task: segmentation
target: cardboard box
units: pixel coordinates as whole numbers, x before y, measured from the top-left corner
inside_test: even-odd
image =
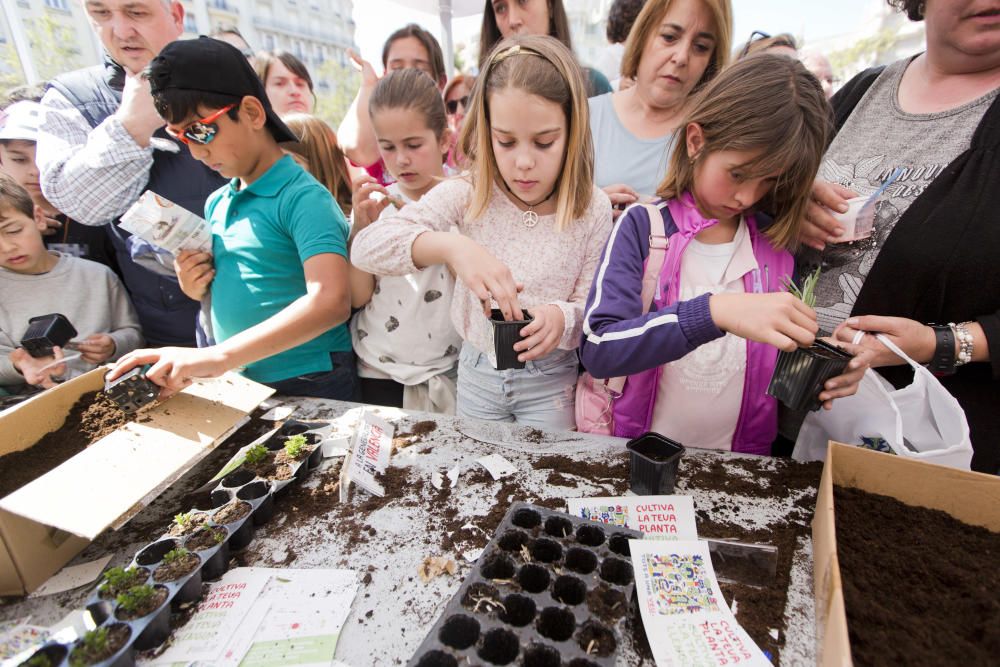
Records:
[[[181,393],[142,412],[140,418],[111,433],[51,471],[0,500],[0,595],[21,595],[35,590],[108,527],[119,528],[244,423],[249,413],[274,391],[230,372],[218,379],[197,382]],[[70,409],[82,394],[103,388],[104,369],[99,368],[73,379],[20,404],[0,415],[0,455],[29,448],[47,433],[61,427]]]
[[[1000,532],[1000,477],[954,469],[831,442],[818,493],[816,510],[813,522],[814,586],[817,634],[817,662],[824,667],[845,667],[853,664],[851,654],[835,532],[834,485],[857,488],[872,493],[890,496],[910,505],[941,510],[963,522]]]

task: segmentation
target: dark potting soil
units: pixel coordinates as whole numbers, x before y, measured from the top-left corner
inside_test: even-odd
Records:
[[[153,593],[146,601],[131,612],[128,612],[120,606],[116,610],[115,615],[118,620],[127,621],[138,619],[143,617],[157,610],[166,600],[168,596],[168,590],[164,587],[155,587]]]
[[[198,531],[186,540],[184,546],[190,551],[197,551],[210,549],[216,546],[226,539],[228,533],[226,529],[222,527],[210,527]]]
[[[1000,665],[1000,569],[1000,533],[966,524],[941,511],[908,505],[894,498],[835,486],[836,539],[853,661],[860,665]]]
[[[103,588],[99,586],[98,593],[99,597],[106,600],[113,599],[119,594],[132,587],[141,584],[146,581],[149,575],[148,569],[141,567],[136,567],[128,579],[118,586]]]
[[[274,457],[274,464],[278,466],[284,465],[286,467],[296,464],[304,458],[308,457],[316,448],[313,446],[306,446],[301,449],[298,457],[292,457],[284,450],[277,451]]]
[[[82,395],[72,407],[63,425],[58,429],[47,434],[29,448],[0,457],[0,468],[4,473],[0,478],[0,498],[5,497],[14,491],[31,482],[73,457],[104,436],[130,421],[130,417],[100,392],[95,391]]]
[[[168,534],[173,537],[179,537],[193,533],[195,531],[208,521],[208,517],[207,513],[201,512],[191,513],[188,518],[187,522],[182,525],[174,521],[169,529]]]
[[[129,626],[125,624],[115,624],[108,626],[108,638],[103,650],[88,651],[82,644],[77,646],[70,654],[70,663],[74,665],[93,665],[101,662],[113,656],[128,640],[131,634]]]
[[[159,583],[165,583],[175,581],[183,577],[197,569],[201,562],[200,557],[196,554],[189,552],[167,563],[165,562],[155,569],[153,573],[153,580]]]
[[[580,461],[561,455],[546,455],[534,460],[534,466],[539,469],[550,469],[561,475],[564,480],[566,475],[570,475],[590,480],[610,480],[614,483],[616,493],[623,493],[628,490],[629,474],[629,466],[628,457],[624,455],[606,461]],[[573,487],[578,483],[567,480]]]
[[[628,610],[628,602],[622,593],[609,587],[605,583],[601,583],[596,587],[590,590],[587,595],[587,602],[588,608],[598,620],[610,625],[625,615]]]
[[[264,479],[280,481],[286,480],[291,478],[293,474],[291,467],[286,464],[278,464],[275,453],[269,453],[267,457],[261,461],[255,464],[244,462],[242,467],[252,472],[257,476]],[[277,454],[285,454],[282,450]]]
[[[245,501],[231,501],[215,512],[212,518],[217,524],[226,524],[238,521],[249,515],[252,510],[252,505]]]

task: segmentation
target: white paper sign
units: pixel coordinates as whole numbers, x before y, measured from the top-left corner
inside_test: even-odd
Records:
[[[476,460],[476,462],[486,468],[495,481],[504,477],[517,472],[517,468],[507,459],[497,454],[492,454]]]
[[[384,496],[385,491],[376,478],[388,467],[392,446],[394,427],[383,419],[371,413],[365,413],[355,433],[353,443],[348,475],[349,479],[377,496]]]
[[[127,231],[158,247],[176,255],[182,250],[193,250],[212,253],[212,239],[210,226],[206,220],[165,198],[147,189],[121,218],[120,226]]]
[[[675,539],[690,540],[697,539],[697,531],[692,497],[683,495],[670,495],[668,496],[636,496],[580,498],[566,498],[568,512],[572,515],[606,524],[638,530],[651,539]]]
[[[629,540],[641,616],[657,667],[704,667],[731,666],[770,667],[771,663],[737,622],[725,602],[712,566],[708,544],[698,541]]]

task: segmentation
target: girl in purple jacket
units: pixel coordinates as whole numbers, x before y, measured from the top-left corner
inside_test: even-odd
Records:
[[[781,55],[760,54],[735,64],[719,75],[699,94],[684,124],[655,208],[663,220],[664,236],[654,233],[647,207],[633,204],[614,226],[588,299],[580,350],[583,365],[596,378],[628,376],[623,395],[613,402],[614,435],[632,438],[650,429],[691,446],[768,455],[777,430],[777,405],[765,392],[779,351],[812,344],[817,331],[816,312],[783,289],[793,270],[791,253],[830,132],[828,105],[818,82],[799,62]],[[863,358],[854,358],[845,374],[827,382],[820,398],[828,408],[832,399],[854,393],[866,367]],[[643,315],[642,280],[650,248],[661,248],[665,253],[649,312]],[[773,220],[755,213],[758,209],[772,212]]]

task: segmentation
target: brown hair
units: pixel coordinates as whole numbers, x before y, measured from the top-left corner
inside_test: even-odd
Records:
[[[633,25],[626,43],[621,65],[621,76],[635,79],[637,75],[640,62],[647,43],[658,33],[661,23],[673,0],[648,0]],[[714,51],[702,77],[691,92],[699,90],[725,68],[728,63],[732,37],[732,10],[730,0],[701,0],[708,9],[715,25],[715,44]]]
[[[749,55],[766,51],[774,47],[786,47],[797,51],[798,47],[795,39],[790,33],[782,33],[772,36],[764,36],[765,33],[755,32],[747,42],[742,46],[739,57],[743,58]],[[758,35],[762,37],[758,39],[753,39]]]
[[[763,232],[776,247],[794,248],[811,194],[813,184],[832,129],[831,109],[818,82],[798,60],[775,54],[759,53],[741,60],[726,69],[698,95],[679,132],[666,177],[657,190],[657,195],[672,199],[693,188],[696,162],[715,151],[763,151],[760,156],[743,166],[749,178],[778,173],[775,186],[753,207],[773,215],[775,221]],[[687,128],[690,123],[697,123],[704,133],[705,145],[699,154],[689,157],[687,147]]]
[[[442,99],[446,100],[451,91],[458,85],[463,84],[471,90],[475,83],[475,77],[464,74],[456,74],[452,79],[448,81],[441,94]]]
[[[585,83],[579,66],[570,51],[555,38],[544,36],[521,36],[503,40],[489,57],[474,87],[469,109],[458,144],[469,163],[474,192],[469,209],[470,218],[479,217],[487,207],[495,185],[503,182],[492,147],[489,105],[490,95],[508,89],[519,90],[557,104],[562,108],[567,123],[567,138],[562,170],[557,186],[556,224],[558,229],[564,229],[584,215],[593,195],[594,152],[589,125],[589,111]]]
[[[0,210],[7,208],[13,209],[18,212],[22,213],[30,219],[34,218],[34,205],[29,193],[12,178],[6,174],[0,173]]]
[[[609,43],[613,44],[624,43],[643,6],[645,0],[615,0],[609,11],[606,29],[606,36]]]
[[[447,76],[442,49],[435,36],[415,23],[411,23],[391,34],[384,44],[382,55],[383,68],[387,68],[389,52],[393,43],[398,40],[410,37],[417,39],[428,53],[429,62],[435,84],[442,85],[447,80]]]
[[[370,116],[374,116],[377,111],[384,109],[404,109],[413,110],[421,114],[427,127],[432,130],[439,141],[447,128],[447,120],[445,106],[440,92],[434,83],[421,71],[414,69],[405,69],[390,72],[379,81],[369,99],[368,110]]]
[[[492,50],[503,38],[498,26],[494,12],[492,0],[485,0],[479,50],[479,67],[481,71]],[[573,48],[569,23],[562,0],[546,0],[549,17],[549,23],[548,36],[558,39],[571,53]]]
[[[926,0],[887,0],[889,6],[906,13],[908,19],[912,21],[920,21],[924,19],[924,13],[926,4]]]
[[[281,142],[281,148],[294,153],[303,159],[308,165],[308,171],[331,192],[346,216],[350,216],[352,205],[352,188],[345,155],[340,149],[334,130],[321,119],[307,114],[295,113],[281,117],[283,121],[300,140],[296,142]]]
[[[260,79],[266,85],[269,70],[275,62],[280,62],[293,74],[306,82],[310,92],[315,98],[314,85],[312,78],[305,64],[292,53],[282,50],[264,51],[255,54],[253,64]]]

